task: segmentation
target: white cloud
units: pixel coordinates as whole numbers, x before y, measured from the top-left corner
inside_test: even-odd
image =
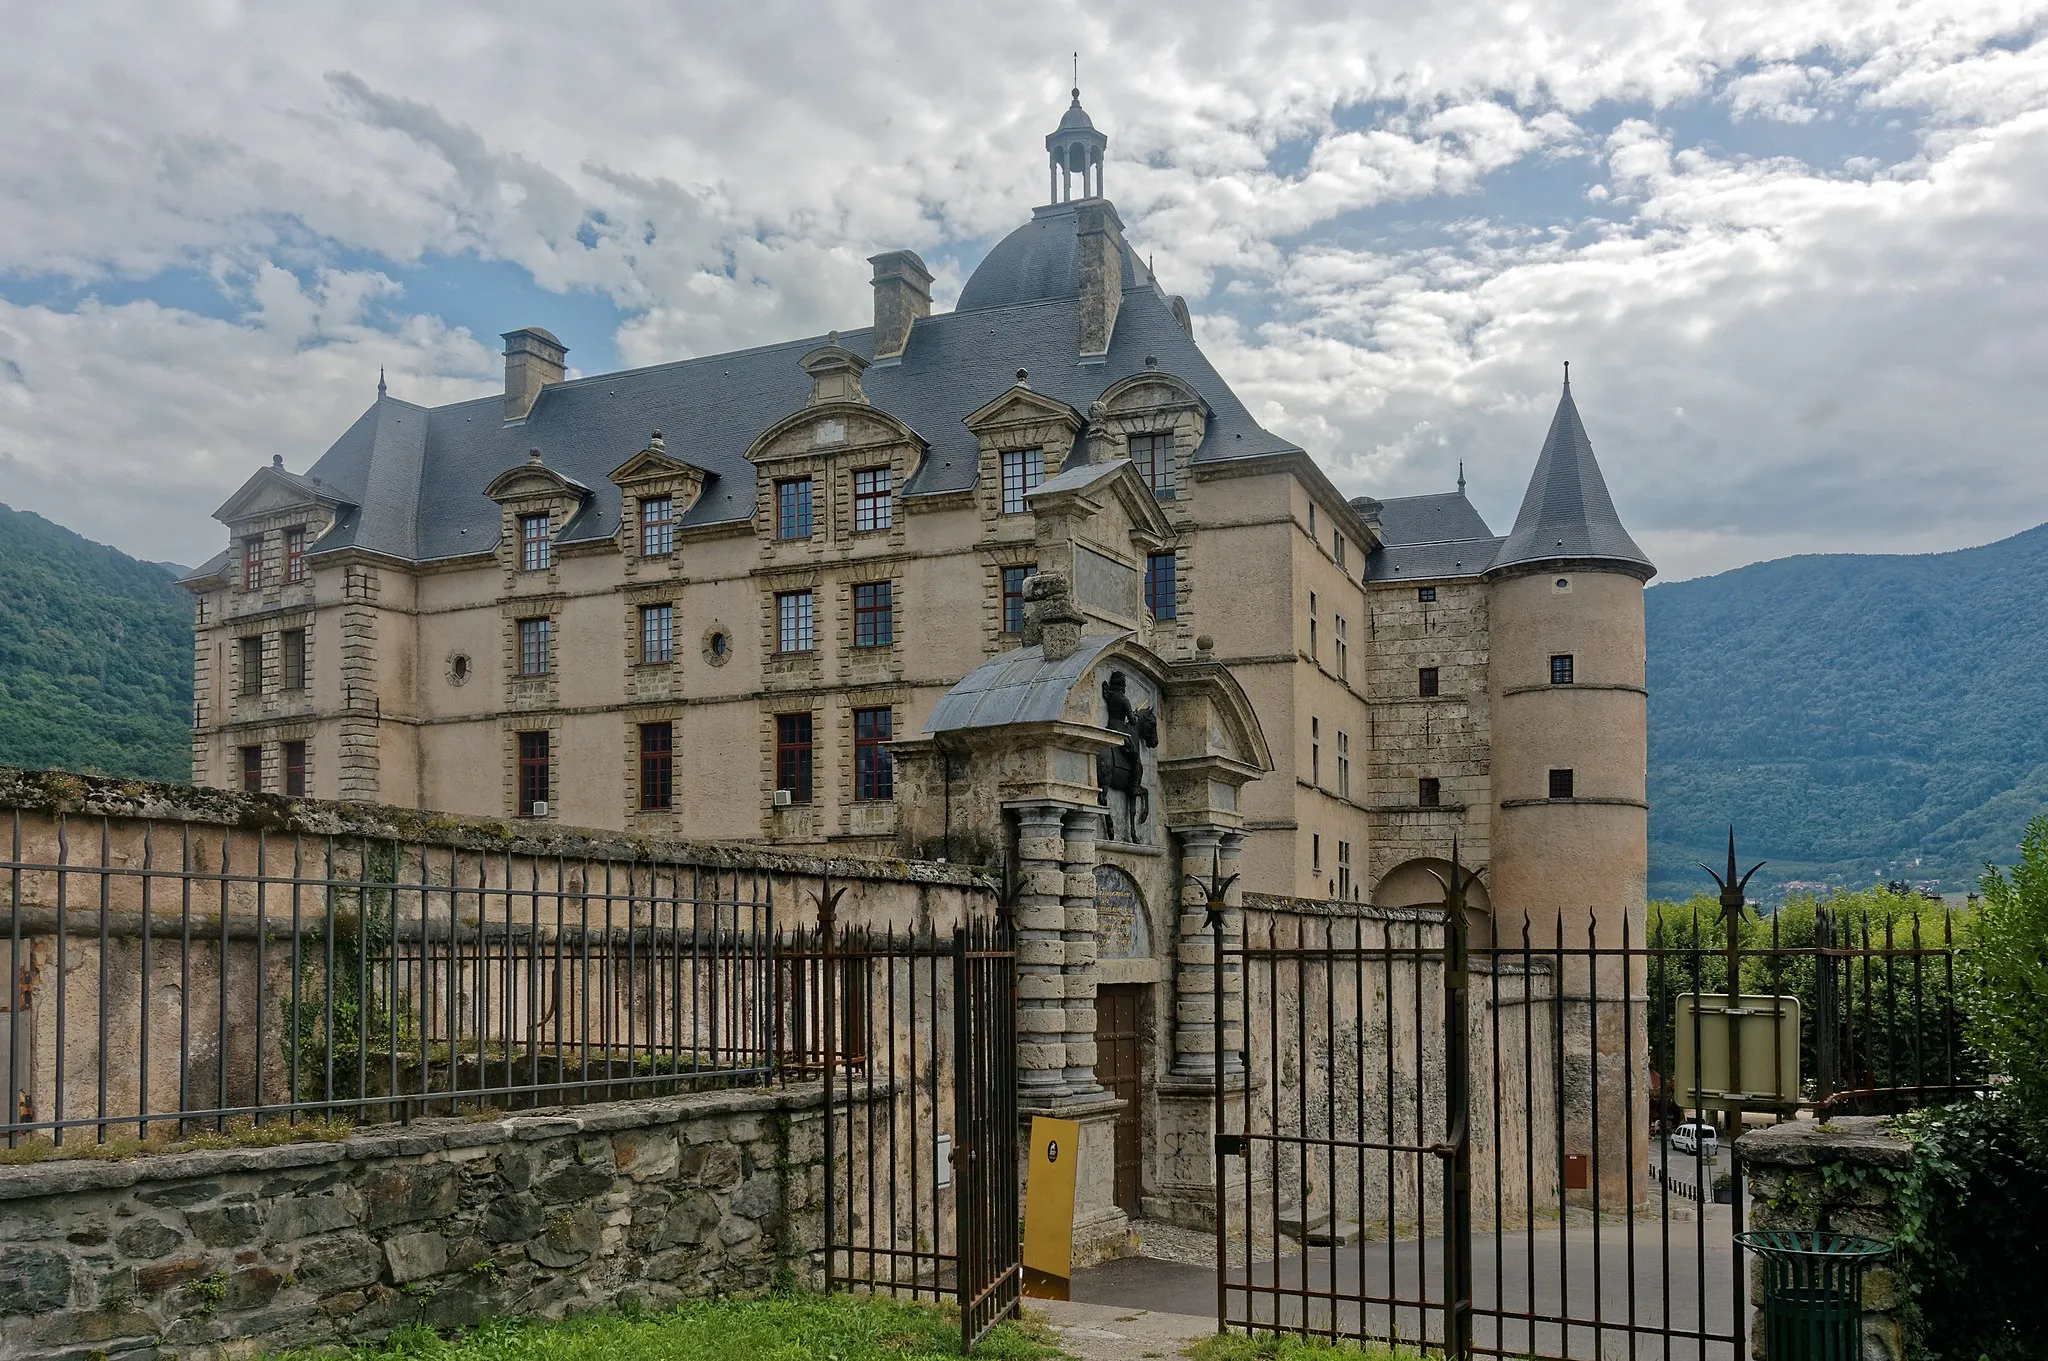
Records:
[[[1964,542],[2047,517],[2038,241],[2048,234],[2048,20],[2039,0],[1755,0],[1616,8],[1584,0],[1359,8],[1349,0],[1108,10],[1083,4],[834,6],[541,5],[179,8],[103,0],[14,15],[0,70],[16,114],[0,147],[0,298],[57,275],[94,290],[180,268],[221,280],[229,316],[209,319],[162,303],[0,306],[0,495],[148,556],[198,559],[217,545],[207,511],[274,449],[302,468],[362,408],[381,362],[403,396],[430,401],[489,389],[497,359],[378,267],[454,253],[514,263],[547,289],[595,289],[628,315],[614,344],[637,364],[856,324],[867,310],[866,254],[908,244],[938,265],[941,302],[958,293],[959,252],[1022,221],[1042,194],[1042,136],[1064,102],[1067,48],[1081,48],[1088,109],[1112,137],[1108,188],[1168,284],[1191,295],[1205,344],[1261,418],[1307,444],[1349,485],[1386,494],[1446,484],[1463,456],[1489,515],[1511,516],[1565,356],[1578,362],[1587,417],[1629,518],[1688,567],[1735,563],[1766,543]],[[1733,140],[1771,128],[1770,157],[1703,145],[1686,127],[1714,109]],[[1517,199],[1545,176],[1564,185],[1553,207]],[[1390,237],[1374,214],[1413,217],[1431,229]]]

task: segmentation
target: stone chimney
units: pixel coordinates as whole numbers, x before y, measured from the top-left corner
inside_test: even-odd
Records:
[[[896,250],[869,257],[874,270],[874,356],[877,361],[899,357],[905,350],[915,320],[930,316],[932,275],[914,251]]]
[[[1044,571],[1028,576],[1023,583],[1025,602],[1024,646],[1040,645],[1047,661],[1060,661],[1076,652],[1085,616],[1072,602],[1066,577],[1058,572]]]
[[[1124,242],[1121,234],[1123,225],[1110,202],[1098,198],[1077,203],[1078,264],[1080,293],[1079,351],[1082,362],[1107,356],[1121,302]]]
[[[535,327],[503,333],[505,365],[504,419],[508,421],[523,420],[531,411],[542,388],[564,380],[566,349],[549,331]]]

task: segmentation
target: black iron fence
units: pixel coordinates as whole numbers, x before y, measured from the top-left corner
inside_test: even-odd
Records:
[[[828,910],[824,927],[800,934],[790,958],[808,1018],[803,1050],[825,1078],[823,1271],[827,1288],[889,1293],[957,1304],[967,1351],[1018,1308],[1022,1288],[1014,934],[1008,919],[970,923],[946,934],[833,928]]]
[[[4,1067],[12,1100],[1,1130],[10,1146],[31,1135],[57,1140],[175,1137],[238,1123],[343,1116],[359,1121],[620,1098],[767,1079],[806,1020],[779,997],[773,887],[759,872],[591,858],[494,855],[419,844],[214,832],[195,825],[114,829],[109,819],[57,819],[51,845],[27,846],[18,813],[4,870],[8,905]]]
[[[1968,969],[1955,924],[1938,909],[1882,924],[1822,914],[1794,940],[1765,921],[1731,942],[1723,921],[1685,932],[1629,920],[1495,921],[1468,947],[1464,911],[1302,908],[1245,911],[1241,936],[1214,925],[1217,953],[1243,980],[1235,996],[1218,984],[1215,1003],[1244,1025],[1245,1088],[1218,1087],[1220,1321],[1243,1329],[1374,1339],[1442,1349],[1451,1356],[1745,1358],[1749,1348],[1748,1266],[1735,1237],[1745,1226],[1747,1191],[1728,1145],[1747,1121],[1822,1117],[1843,1107],[1895,1109],[1952,1099],[1982,1086],[1982,1062],[1965,1045],[1957,979]]]

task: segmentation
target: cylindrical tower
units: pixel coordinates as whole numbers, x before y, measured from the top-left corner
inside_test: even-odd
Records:
[[[1567,383],[1514,527],[1489,568],[1492,784],[1497,805],[1492,852],[1491,892],[1503,944],[1518,940],[1522,914],[1528,914],[1533,940],[1550,944],[1562,918],[1566,948],[1583,948],[1596,921],[1602,946],[1620,946],[1623,919],[1631,922],[1630,942],[1641,945],[1647,886],[1647,703],[1643,590],[1655,568],[1620,524]]]
[[[1554,1093],[1568,1199],[1619,1207],[1642,1196],[1649,1155],[1644,1109],[1650,1078],[1642,955],[1623,955],[1622,945],[1642,948],[1647,906],[1647,706],[1643,585],[1656,570],[1619,521],[1574,403],[1568,379],[1513,530],[1488,569],[1491,620],[1489,674],[1495,814],[1490,875],[1498,943],[1518,946],[1525,913],[1532,943],[1600,954],[1568,954],[1552,976],[1563,1063]]]

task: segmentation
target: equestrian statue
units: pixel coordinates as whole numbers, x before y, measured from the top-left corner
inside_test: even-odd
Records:
[[[1111,789],[1127,795],[1127,841],[1139,842],[1139,829],[1149,819],[1149,796],[1144,783],[1143,748],[1156,748],[1158,741],[1157,715],[1149,703],[1134,708],[1127,687],[1126,676],[1120,671],[1113,671],[1100,690],[1105,706],[1105,727],[1121,736],[1121,746],[1097,754],[1097,779],[1105,805]],[[1111,837],[1115,836],[1114,814],[1111,810]]]

